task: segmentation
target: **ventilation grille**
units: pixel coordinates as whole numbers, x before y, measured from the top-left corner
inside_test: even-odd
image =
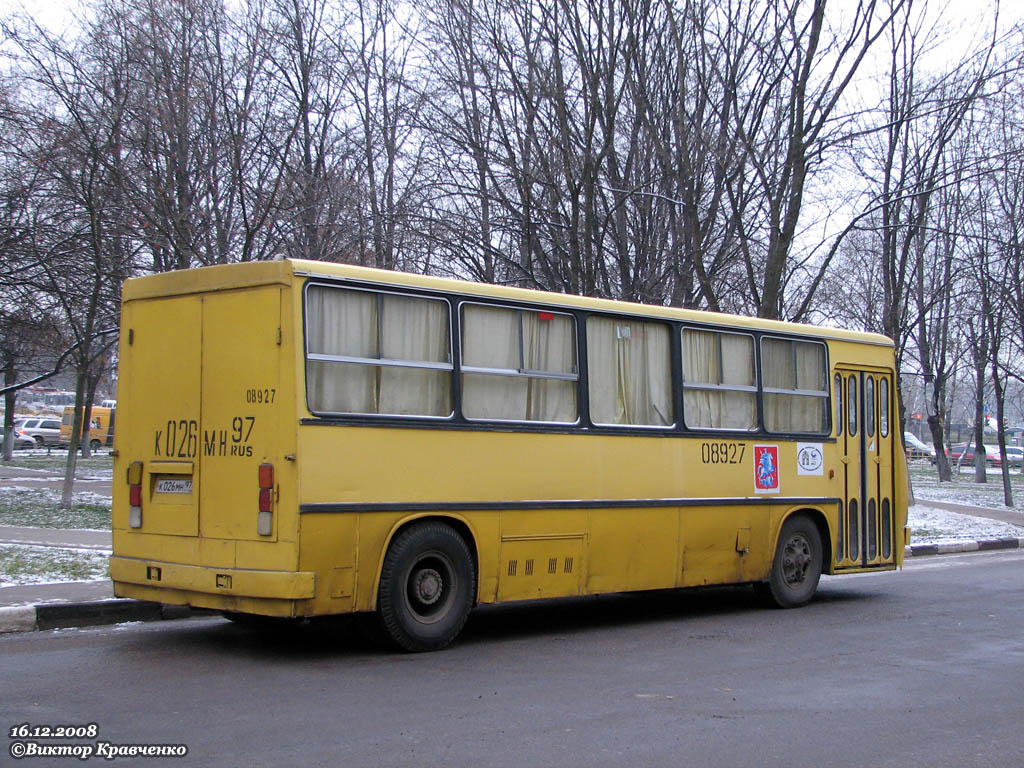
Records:
[[[572,574],[574,569],[574,556],[565,556],[562,562],[562,574]],[[547,575],[558,575],[559,558],[555,557],[550,557],[547,562]],[[535,558],[530,558],[525,560],[522,576],[533,576],[535,573]],[[516,576],[520,574],[518,559],[512,559],[508,561],[507,572],[509,576]]]

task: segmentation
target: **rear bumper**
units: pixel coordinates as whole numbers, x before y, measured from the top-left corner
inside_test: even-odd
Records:
[[[296,601],[312,599],[316,592],[316,581],[314,572],[231,569],[173,563],[145,559],[114,556],[109,559],[115,595],[222,610],[236,610],[273,615],[294,615]]]

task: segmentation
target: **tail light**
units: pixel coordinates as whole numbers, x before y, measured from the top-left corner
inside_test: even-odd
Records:
[[[274,472],[273,465],[269,463],[259,464],[258,473],[258,482],[259,486],[257,532],[262,536],[271,536],[273,529],[273,502]]]
[[[132,528],[141,528],[142,524],[142,486],[143,466],[142,462],[137,461],[130,463],[127,474],[127,481],[129,488],[129,526]]]

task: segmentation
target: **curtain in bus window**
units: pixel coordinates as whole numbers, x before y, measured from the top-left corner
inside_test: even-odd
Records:
[[[357,291],[346,291],[319,286],[312,286],[307,293],[307,341],[310,352],[350,357],[377,358],[379,354],[377,347],[377,297],[373,293]]]
[[[516,312],[508,309],[476,305],[464,305],[462,328],[462,365],[503,370],[509,374],[519,369],[519,323]],[[462,411],[469,418],[520,420],[525,418],[527,398],[527,379],[508,375],[463,374]]]
[[[682,336],[682,351],[684,378],[684,420],[688,427],[750,430],[756,428],[756,393],[731,389],[727,387],[754,387],[753,338],[744,335],[684,329]]]
[[[367,292],[347,291],[314,285],[307,292],[307,348],[310,353],[363,358],[377,358],[377,295]],[[376,413],[376,368],[365,365],[310,361],[307,367],[307,386],[310,408],[315,411],[341,413]]]
[[[765,426],[768,430],[782,432],[823,432],[826,424],[827,391],[826,386],[825,349],[823,344],[766,338],[762,342],[762,360],[763,384],[766,389],[799,390],[806,392],[819,392],[822,396],[773,392],[766,392],[764,399]]]
[[[463,366],[487,369],[488,373],[468,372],[463,373],[463,412],[466,418],[560,422],[573,422],[577,419],[575,334],[572,317],[560,314],[468,304],[463,306],[462,345]],[[544,373],[572,375],[573,379],[545,378]]]
[[[381,355],[382,359],[436,363],[449,363],[448,305],[444,302],[393,295],[383,295],[383,309],[381,327]],[[383,414],[448,416],[451,412],[451,375],[449,370],[434,370],[411,367],[382,366],[380,370],[379,393],[379,412]]]
[[[353,360],[310,360],[307,365],[307,385],[310,409],[318,412],[446,416],[451,413],[451,400],[448,317],[447,304],[440,301],[318,286],[312,286],[307,293],[307,346],[310,354],[329,355]],[[448,367],[444,370],[398,365],[375,365],[371,361],[376,359],[408,363],[437,363]]]
[[[523,360],[526,371],[574,374],[576,369],[574,322],[570,316],[545,312],[524,311],[520,313],[523,326]],[[576,394],[576,380],[530,378],[528,382],[526,420],[561,422],[574,422],[577,417]]]
[[[668,327],[658,323],[649,323],[612,318],[591,317],[587,321],[587,351],[591,419],[598,424],[627,424],[665,426],[672,424],[670,352]]]

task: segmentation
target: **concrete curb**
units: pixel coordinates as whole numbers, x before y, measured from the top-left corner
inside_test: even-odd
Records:
[[[102,625],[129,622],[169,620],[212,614],[207,610],[127,599],[88,601],[0,607],[0,634],[7,633]],[[938,544],[917,544],[905,547],[905,557],[913,557],[1009,549],[1024,549],[1024,537],[1004,537],[974,541],[961,541]]]
[[[209,612],[190,609],[186,606],[163,605],[155,602],[126,599],[106,600],[0,607],[0,633],[19,632],[102,625],[129,622],[167,620],[208,614]]]
[[[1024,537],[1003,537],[974,541],[961,541],[945,543],[922,544],[910,545],[905,548],[905,557],[917,557],[922,556],[1008,549],[1024,549]]]

